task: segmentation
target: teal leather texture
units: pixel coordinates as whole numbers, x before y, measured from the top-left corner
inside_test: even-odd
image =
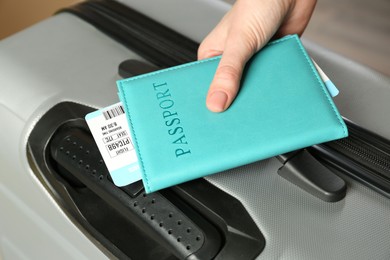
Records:
[[[345,137],[349,135],[346,126],[297,35],[291,35],[268,44],[249,61],[244,72],[239,93],[230,108],[222,113],[212,113],[206,107],[205,102],[208,89],[221,57],[198,61],[118,81],[119,96],[124,106],[141,169],[144,186],[147,193],[155,191],[191,180],[305,147]]]

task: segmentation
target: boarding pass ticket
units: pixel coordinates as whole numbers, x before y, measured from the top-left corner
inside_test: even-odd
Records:
[[[115,185],[120,186],[125,186],[141,179],[142,176],[140,170],[137,157],[131,137],[129,127],[125,113],[121,102],[120,102],[87,114],[85,118],[104,161]],[[332,82],[314,61],[313,62],[321,77],[331,96],[336,96],[339,92]]]
[[[115,185],[120,186],[125,186],[141,179],[141,174],[135,150],[131,138],[126,116],[121,103],[120,102],[115,104],[88,114],[87,114],[85,118],[100,152]]]

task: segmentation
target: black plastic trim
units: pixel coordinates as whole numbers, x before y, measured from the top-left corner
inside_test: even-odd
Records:
[[[267,242],[256,224],[240,201],[232,196],[222,191],[202,178],[194,181],[189,182],[173,187],[172,191],[179,195],[176,197],[181,199],[187,204],[195,208],[202,214],[206,216],[219,227],[225,239],[224,246],[215,258],[223,260],[250,259],[254,259],[262,252]]]
[[[347,119],[344,119],[347,125],[349,132],[349,137],[343,139],[314,146],[308,149],[316,158],[332,169],[334,169],[337,173],[349,176],[390,199],[390,141],[353,123]]]
[[[49,148],[53,160],[53,164],[62,166],[57,169],[57,173],[62,176],[69,173],[79,180],[88,188],[98,195],[127,219],[140,228],[143,232],[151,237],[167,248],[179,258],[206,259],[210,259],[216,255],[221,245],[221,240],[219,234],[211,224],[204,220],[193,210],[189,213],[183,213],[183,207],[178,208],[158,192],[147,195],[143,192],[136,196],[129,196],[120,188],[116,187],[108,177],[109,173],[101,157],[98,149],[90,133],[85,129],[78,127],[68,127],[66,123],[58,129],[51,140]]]
[[[331,202],[336,202],[342,200],[346,195],[347,187],[346,182],[337,175],[331,171],[310,154],[306,149],[302,149],[292,155],[283,162],[283,166],[278,169],[278,174],[287,180],[293,183],[314,196],[319,198],[324,201]]]

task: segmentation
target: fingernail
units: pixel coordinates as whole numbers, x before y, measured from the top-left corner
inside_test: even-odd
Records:
[[[226,93],[221,91],[214,91],[209,97],[207,101],[207,105],[208,109],[214,112],[220,112],[224,111],[228,97]]]

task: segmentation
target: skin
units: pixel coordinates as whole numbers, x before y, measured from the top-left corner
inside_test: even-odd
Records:
[[[236,96],[239,89],[241,76],[245,65],[252,55],[261,49],[269,40],[277,38],[290,34],[295,34],[302,35],[309,21],[315,7],[316,0],[237,0],[230,11],[225,15],[219,23],[202,42],[198,50],[198,59],[203,59],[215,56],[222,55],[221,59],[213,80],[210,86],[206,100],[206,105],[210,111],[217,112],[223,112],[230,106]]]

